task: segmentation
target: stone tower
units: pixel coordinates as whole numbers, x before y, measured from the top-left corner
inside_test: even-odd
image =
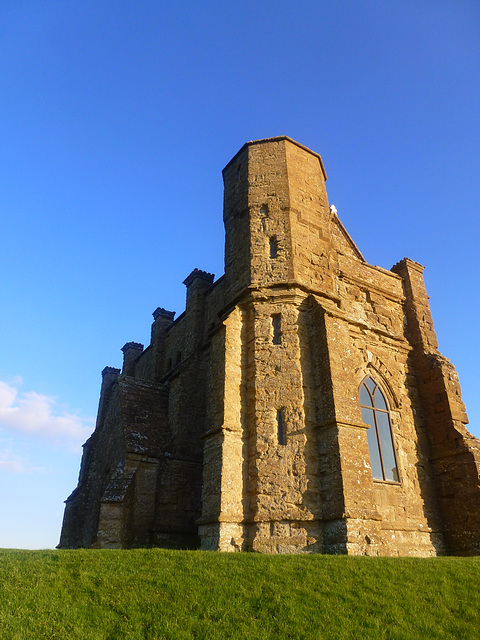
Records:
[[[174,322],[174,313],[159,308],[155,312],[150,346],[126,343],[123,370],[105,368],[96,430],[85,446],[78,487],[67,501],[60,546],[170,546],[294,553],[310,552],[395,555],[476,554],[480,553],[480,442],[464,429],[467,422],[455,368],[438,351],[420,264],[406,258],[388,271],[368,264],[328,203],[323,163],[320,156],[285,136],[247,143],[224,168],[225,275],[213,283],[213,275],[195,269],[187,278],[187,310]]]

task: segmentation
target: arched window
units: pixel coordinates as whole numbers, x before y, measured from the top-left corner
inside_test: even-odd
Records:
[[[370,425],[367,434],[373,479],[399,482],[399,477],[394,448],[390,422],[390,416],[385,398],[378,384],[369,377],[364,380],[360,388],[360,402],[363,422]]]

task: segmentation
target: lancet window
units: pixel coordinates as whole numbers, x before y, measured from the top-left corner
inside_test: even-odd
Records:
[[[281,343],[281,314],[274,314],[271,316],[272,320],[273,334],[272,339],[272,343],[277,345]]]
[[[399,476],[395,453],[391,428],[390,414],[385,397],[377,383],[372,378],[367,377],[360,387],[360,401],[363,423],[370,425],[367,431],[367,437],[373,478],[379,480],[399,482]]]

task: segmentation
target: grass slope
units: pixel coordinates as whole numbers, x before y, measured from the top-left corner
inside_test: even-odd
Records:
[[[198,638],[212,640],[220,638],[257,639],[265,638],[320,639],[475,639],[480,637],[480,558],[439,558],[431,559],[312,556],[274,556],[138,549],[125,551],[100,550],[28,551],[0,550],[0,636],[1,640],[58,639],[183,639]]]

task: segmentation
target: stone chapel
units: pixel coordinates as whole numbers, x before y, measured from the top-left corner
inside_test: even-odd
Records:
[[[85,444],[77,487],[67,500],[59,547],[127,548],[151,546],[274,553],[309,553],[424,556],[444,554],[471,555],[480,554],[480,442],[465,429],[467,421],[455,367],[439,352],[420,264],[406,257],[388,270],[368,264],[327,201],[325,170],[320,155],[284,136],[246,143],[224,169],[225,274],[219,278],[196,268],[186,279],[186,310],[175,320],[174,313],[159,307],[154,311],[150,345],[128,342],[123,348],[123,369],[104,368],[96,429]]]

